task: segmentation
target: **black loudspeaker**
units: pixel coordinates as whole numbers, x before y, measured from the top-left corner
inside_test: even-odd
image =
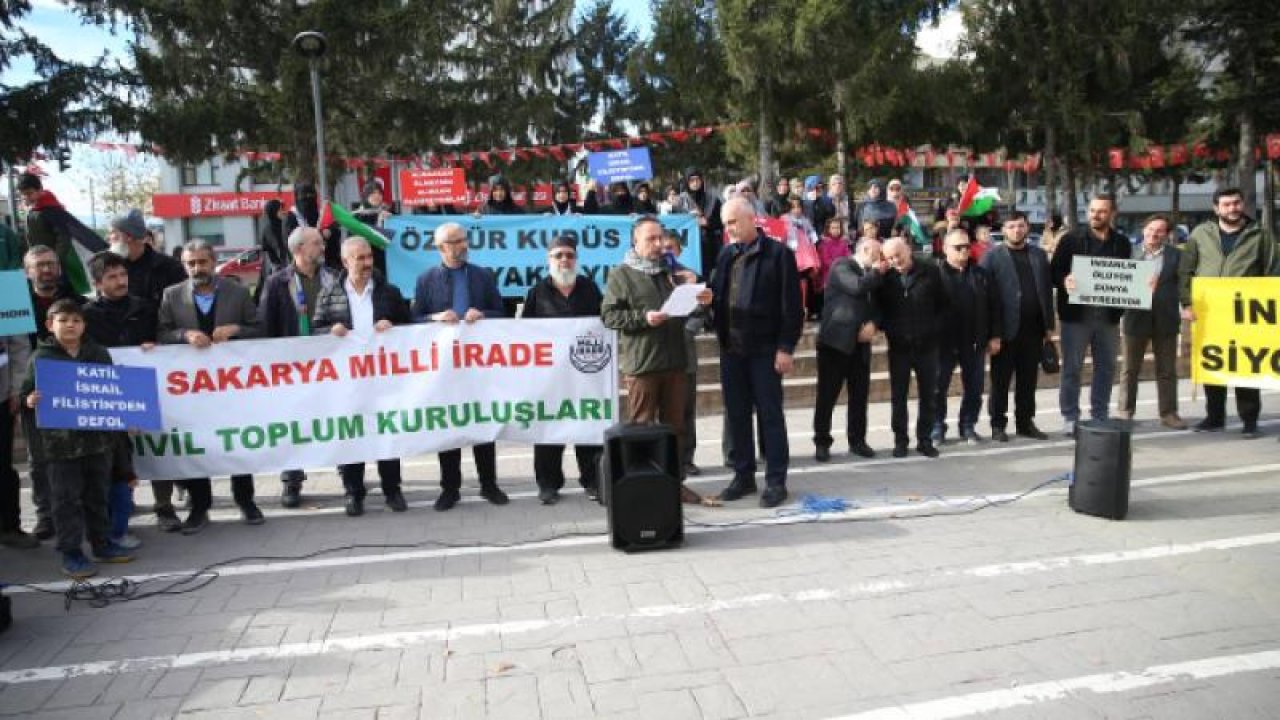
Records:
[[[1069,491],[1069,505],[1075,512],[1118,520],[1125,519],[1128,509],[1132,463],[1131,422],[1118,420],[1080,422],[1077,426],[1074,479]]]
[[[618,425],[605,432],[602,460],[602,500],[606,505],[612,547],[629,552],[679,546],[683,540],[683,518],[680,494],[679,460],[676,436],[669,425]]]

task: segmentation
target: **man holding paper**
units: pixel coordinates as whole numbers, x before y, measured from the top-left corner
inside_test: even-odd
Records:
[[[1052,279],[1057,291],[1057,310],[1061,321],[1062,373],[1059,395],[1064,435],[1074,438],[1076,425],[1080,418],[1079,395],[1082,369],[1086,352],[1090,352],[1094,361],[1090,395],[1090,417],[1095,420],[1108,419],[1119,337],[1118,325],[1122,311],[1116,308],[1077,304],[1072,297],[1076,290],[1076,279],[1073,273],[1073,261],[1076,255],[1122,259],[1130,259],[1131,244],[1125,236],[1111,227],[1116,205],[1111,197],[1099,195],[1093,198],[1088,205],[1088,226],[1074,230],[1062,239],[1051,260],[1050,266]]]
[[[688,281],[689,273],[676,273],[662,260],[664,227],[654,217],[641,217],[632,228],[632,245],[622,264],[609,273],[601,310],[602,324],[619,332],[619,364],[628,392],[628,423],[664,423],[671,426],[680,446],[685,435],[686,363],[684,319],[668,314],[661,309],[679,284]],[[703,500],[696,492],[682,485],[682,500],[687,503],[699,503]],[[711,291],[704,289],[697,296],[698,304],[711,304]]]
[[[1157,214],[1148,218],[1143,225],[1143,243],[1133,249],[1133,259],[1159,262],[1159,269],[1150,309],[1131,309],[1125,311],[1123,321],[1124,342],[1122,378],[1118,415],[1124,419],[1132,419],[1135,411],[1138,380],[1147,347],[1151,346],[1154,356],[1160,421],[1162,425],[1171,429],[1184,430],[1187,426],[1177,413],[1177,346],[1181,323],[1178,296],[1178,270],[1181,251],[1167,243],[1172,224],[1167,216]]]

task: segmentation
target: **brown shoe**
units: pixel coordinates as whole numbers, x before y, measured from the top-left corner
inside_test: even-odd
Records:
[[[1161,425],[1167,428],[1175,430],[1185,430],[1188,426],[1186,422],[1176,413],[1169,413],[1161,417]]]

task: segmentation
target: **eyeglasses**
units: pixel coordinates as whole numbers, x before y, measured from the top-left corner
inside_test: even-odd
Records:
[[[576,259],[576,253],[572,252],[563,251],[561,252],[555,252],[550,254],[550,257],[557,260],[566,259]]]
[[[970,249],[970,244],[959,244],[955,245],[950,245],[948,249],[959,250],[964,250],[966,251]]]

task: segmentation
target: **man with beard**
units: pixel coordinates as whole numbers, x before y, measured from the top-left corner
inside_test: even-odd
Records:
[[[408,321],[404,300],[398,289],[389,283],[374,269],[372,251],[366,239],[353,235],[342,243],[343,272],[333,283],[320,290],[315,302],[313,335],[329,334],[341,338],[352,332],[366,338]],[[407,504],[402,491],[401,463],[399,458],[378,459],[376,464],[386,507],[393,512],[407,512]],[[345,490],[345,514],[351,518],[363,515],[365,494],[365,462],[341,464],[338,468]],[[311,241],[305,240],[299,243],[304,246]]]
[[[263,285],[262,300],[258,308],[259,320],[265,336],[275,338],[311,335],[313,318],[318,296],[324,291],[337,283],[337,273],[322,264],[324,247],[320,232],[313,228],[298,228],[288,237],[288,248],[291,258],[291,263],[272,274]],[[281,473],[282,488],[281,503],[284,508],[298,508],[301,503],[301,487],[307,476],[302,470],[286,470]]]
[[[434,234],[434,241],[441,259],[441,265],[429,269],[417,278],[411,311],[413,322],[474,323],[489,318],[503,318],[505,313],[502,299],[493,274],[489,269],[468,263],[467,233],[462,226],[452,222],[439,225]],[[494,505],[506,505],[510,499],[498,485],[496,470],[496,448],[493,442],[474,444],[472,451],[481,486],[481,496]],[[461,466],[461,448],[437,453],[441,471],[441,492],[434,504],[436,511],[449,511],[459,502],[462,481]]]
[[[1194,229],[1182,251],[1179,265],[1180,297],[1183,318],[1195,323],[1192,307],[1192,282],[1195,277],[1259,277],[1277,274],[1280,263],[1275,238],[1245,214],[1243,196],[1239,188],[1220,188],[1212,195],[1216,220],[1203,223]],[[1257,424],[1262,406],[1259,389],[1236,386],[1235,390],[1236,408],[1242,422],[1244,436],[1251,439],[1262,436]],[[1226,427],[1226,386],[1205,385],[1206,417],[1193,428],[1198,432],[1219,432]]]
[[[564,236],[557,236],[548,247],[548,276],[529,290],[524,302],[522,318],[534,319],[542,318],[599,317],[602,298],[601,293],[594,282],[578,273],[576,241]],[[539,500],[546,505],[556,504],[565,482],[562,466],[564,445],[536,444],[534,448],[535,479],[539,489]],[[577,445],[574,450],[579,472],[579,482],[589,498],[595,499],[598,495],[598,458],[602,448],[598,445]]]
[[[157,308],[166,289],[187,279],[187,274],[180,262],[167,255],[157,252],[146,242],[147,230],[141,212],[135,209],[113,219],[108,237],[111,252],[123,258],[129,275],[129,294],[146,300]]]
[[[314,185],[307,183],[299,183],[294,187],[295,205],[284,222],[283,231],[285,237],[290,236],[294,230],[300,227],[317,228],[321,233],[325,248],[325,265],[339,271],[342,267],[340,247],[341,243],[340,231],[335,223],[323,228],[319,227],[321,212],[318,193]]]
[[[164,293],[160,306],[158,340],[165,344],[187,344],[198,349],[206,349],[214,344],[239,339],[250,339],[262,336],[256,311],[248,291],[238,283],[219,280],[214,274],[215,257],[212,247],[204,241],[196,240],[184,246],[182,260],[189,277],[188,281],[168,288]],[[183,480],[192,501],[190,514],[179,530],[185,535],[193,535],[202,531],[209,523],[208,512],[212,505],[212,491],[210,477]],[[265,518],[254,501],[254,479],[250,473],[231,476],[232,493],[244,522],[250,525],[261,525]]]
[[[632,244],[623,262],[609,273],[605,294],[601,306],[601,317],[605,326],[619,332],[619,367],[628,391],[627,423],[663,423],[670,426],[674,432],[680,458],[684,439],[687,358],[685,344],[684,318],[673,318],[662,312],[661,307],[674,290],[687,276],[677,274],[662,260],[664,230],[659,221],[651,217],[641,217],[632,227]],[[686,503],[697,504],[704,501],[696,492],[684,485],[682,476],[681,500]],[[710,302],[711,292],[704,290],[697,299],[703,304]]]
[[[62,274],[61,264],[54,249],[41,245],[34,245],[24,255],[24,268],[30,286],[32,307],[37,318],[45,318],[50,307],[59,300],[69,299],[83,305],[87,299],[73,292]],[[55,531],[52,518],[52,503],[45,456],[40,444],[35,411],[24,406],[21,409],[21,421],[28,448],[33,503],[35,507],[37,520],[34,533],[39,540],[52,538]],[[36,332],[28,336],[31,351],[51,335],[46,323],[37,321]]]
[[[1061,326],[1062,357],[1059,396],[1064,435],[1074,437],[1080,415],[1079,398],[1081,377],[1086,351],[1092,354],[1093,370],[1090,393],[1090,418],[1103,421],[1108,418],[1119,340],[1118,324],[1122,313],[1120,309],[1072,303],[1069,294],[1075,290],[1075,280],[1072,270],[1073,259],[1076,255],[1129,259],[1133,248],[1127,237],[1112,228],[1111,223],[1115,213],[1114,199],[1108,196],[1097,196],[1090,201],[1088,208],[1088,227],[1074,230],[1062,239],[1050,262],[1051,273],[1057,292],[1057,308]]]
[[[682,209],[694,215],[699,227],[700,235],[702,266],[700,275],[705,278],[710,276],[722,246],[721,236],[723,229],[720,214],[721,203],[717,195],[707,190],[702,171],[694,166],[686,170],[684,179],[685,189],[680,195]]]
[[[1136,397],[1140,373],[1148,346],[1153,352],[1157,387],[1158,413],[1162,426],[1176,430],[1185,430],[1187,426],[1177,412],[1177,351],[1181,320],[1178,297],[1178,268],[1180,260],[1180,250],[1168,242],[1172,223],[1167,216],[1156,214],[1147,218],[1143,225],[1143,242],[1133,248],[1133,259],[1155,261],[1159,267],[1150,309],[1126,309],[1122,320],[1123,338],[1123,364],[1118,416],[1127,420],[1132,420],[1136,407]]]

